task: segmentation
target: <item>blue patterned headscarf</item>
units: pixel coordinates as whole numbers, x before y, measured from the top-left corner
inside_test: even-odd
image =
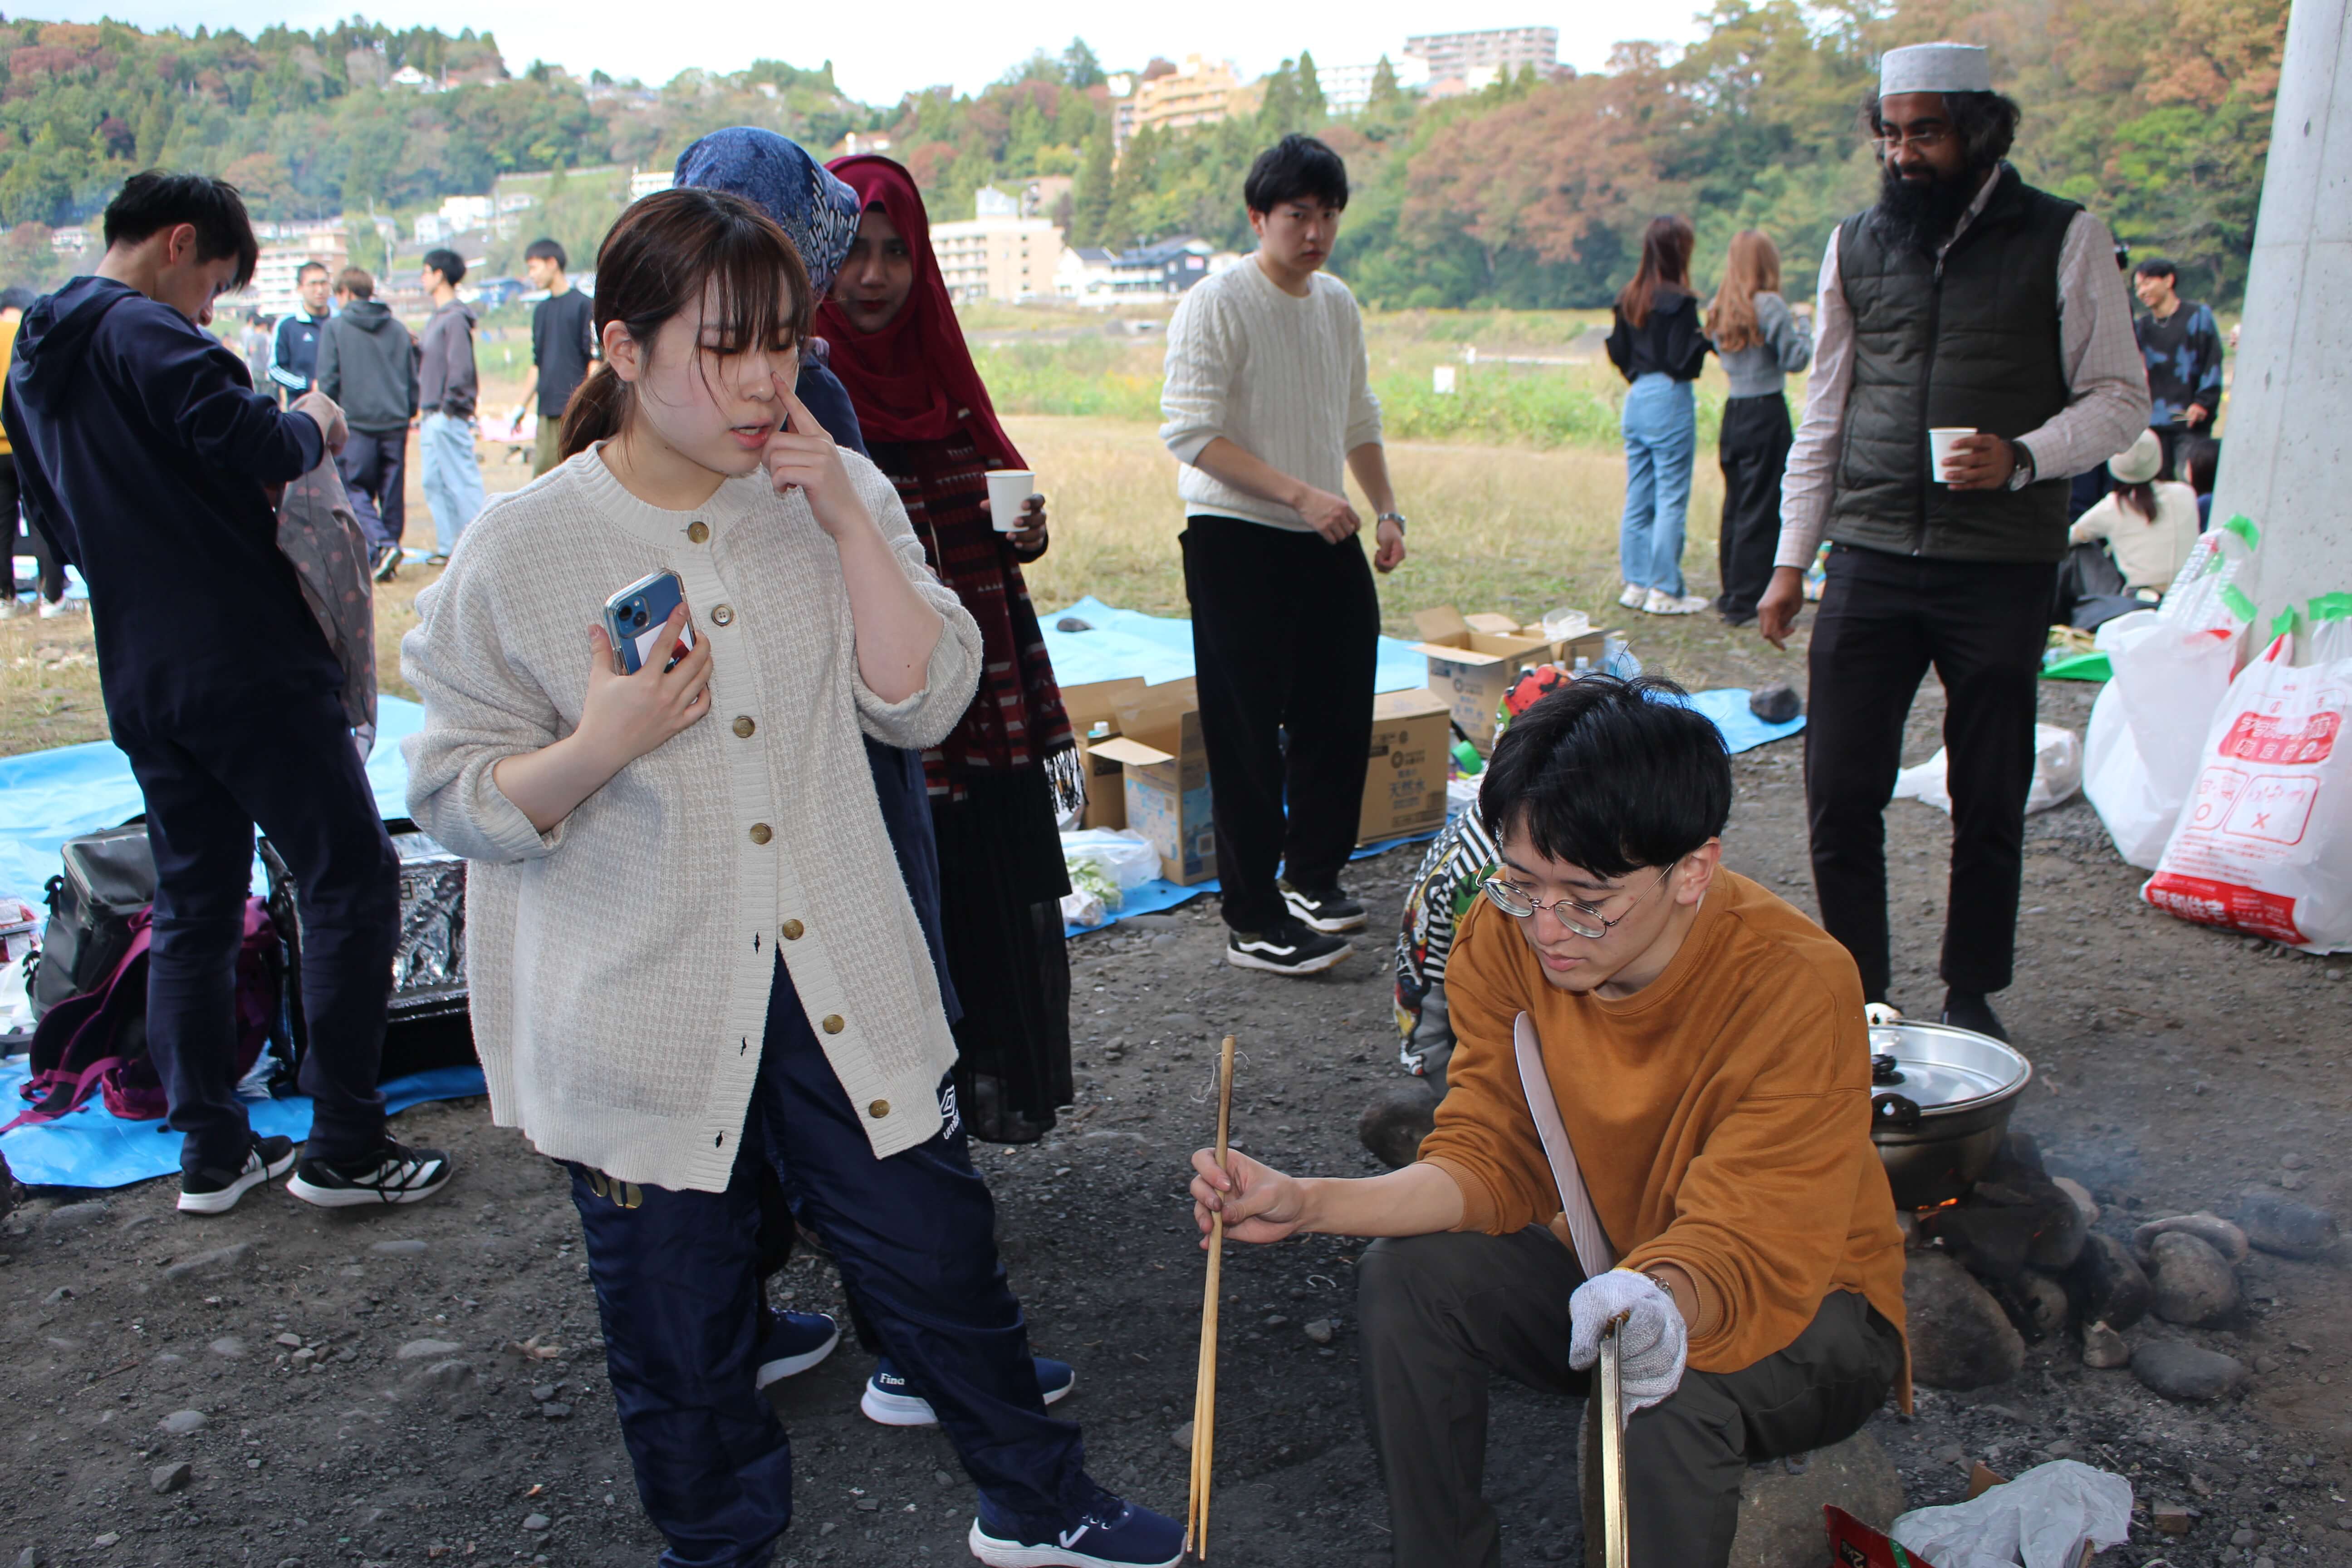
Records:
[[[735,127],[709,133],[688,146],[678,158],[673,176],[676,186],[719,190],[741,196],[761,207],[783,230],[798,250],[819,298],[828,291],[856,237],[861,205],[855,192],[793,142],[773,132],[751,127]]]

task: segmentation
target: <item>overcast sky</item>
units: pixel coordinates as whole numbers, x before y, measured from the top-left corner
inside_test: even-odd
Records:
[[[887,104],[909,90],[941,83],[974,91],[1038,47],[1057,53],[1075,36],[1084,36],[1109,68],[1140,66],[1155,54],[1179,59],[1188,52],[1234,58],[1245,74],[1259,75],[1305,47],[1325,64],[1366,63],[1399,49],[1405,36],[1438,28],[1549,25],[1559,27],[1561,58],[1583,69],[1601,67],[1613,42],[1631,36],[1685,42],[1697,31],[1693,15],[1678,4],[1636,8],[1593,0],[1478,0],[1462,7],[1438,0],[1331,0],[1296,8],[1253,0],[1197,0],[1175,8],[1076,0],[1029,0],[1023,4],[756,5],[735,0],[670,5],[609,0],[521,0],[492,6],[423,0],[363,11],[389,25],[489,29],[516,72],[539,57],[583,75],[593,68],[656,85],[688,67],[733,70],[764,56],[811,68],[831,58],[842,88],[859,100]],[[40,16],[88,21],[108,15],[143,27],[235,26],[249,35],[273,24],[327,26],[353,11],[351,0],[206,0],[201,6],[144,0],[69,0],[32,8]]]

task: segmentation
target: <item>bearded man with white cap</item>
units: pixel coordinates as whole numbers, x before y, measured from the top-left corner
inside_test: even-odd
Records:
[[[1811,646],[1806,780],[1813,867],[1822,924],[1854,956],[1873,1016],[1893,1015],[1883,815],[1895,784],[1910,703],[1931,665],[1943,684],[1955,836],[1941,966],[1944,1021],[2006,1039],[1989,997],[2011,984],[2039,673],[2058,564],[2068,550],[2067,480],[2124,450],[2148,424],[2149,395],[2107,226],[2075,205],[2027,186],[2006,159],[2021,117],[2015,102],[1994,91],[1986,49],[1939,41],[1890,50],[1862,118],[1882,160],[1880,200],[1836,229],[1821,265],[1814,368],[1786,476],[1775,577],[1759,606],[1759,630],[1781,647],[1802,605],[1802,574],[1827,537],[1827,577]]]

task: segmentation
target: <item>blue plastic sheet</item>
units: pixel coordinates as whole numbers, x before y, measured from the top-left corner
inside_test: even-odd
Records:
[[[1162,879],[1154,879],[1126,891],[1121,906],[1098,923],[1084,926],[1066,926],[1066,936],[1075,936],[1111,927],[1120,920],[1134,915],[1160,912],[1185,903],[1202,895],[1220,891],[1219,880],[1212,879],[1190,885],[1180,885]],[[1436,829],[1426,833],[1402,837],[1360,847],[1350,855],[1350,860],[1360,860],[1408,844],[1424,842],[1436,837]]]
[[[181,1140],[161,1121],[131,1121],[113,1117],[95,1094],[80,1109],[54,1121],[20,1127],[0,1137],[0,1151],[16,1178],[26,1184],[111,1189],[179,1172]],[[487,1094],[484,1075],[477,1065],[434,1068],[383,1085],[388,1114],[425,1102]],[[307,1096],[247,1102],[248,1118],[257,1135],[284,1135],[299,1142],[309,1135],[313,1109]],[[28,1057],[0,1058],[0,1121],[14,1116],[26,1106],[19,1089],[29,1075]]]
[[[1733,755],[1796,733],[1804,728],[1805,721],[1802,715],[1780,724],[1767,723],[1755,716],[1748,706],[1752,692],[1746,689],[1717,689],[1693,693],[1688,704],[1712,720],[1723,736],[1727,750]]]
[[[1187,619],[1157,616],[1113,607],[1090,595],[1063,608],[1041,615],[1045,639],[1058,683],[1066,687],[1139,677],[1154,685],[1194,675],[1191,624]],[[1426,687],[1426,658],[1409,643],[1384,637],[1379,638],[1374,693]],[[1057,627],[1066,617],[1086,622],[1090,630],[1066,633]]]

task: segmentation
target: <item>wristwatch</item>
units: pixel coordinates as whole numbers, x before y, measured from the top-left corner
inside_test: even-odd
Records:
[[[1393,511],[1385,511],[1376,517],[1376,526],[1381,522],[1393,522],[1398,525],[1401,534],[1407,529],[1407,520],[1402,514]]]
[[[2013,468],[2006,487],[2012,490],[2021,489],[2034,482],[2036,476],[2035,462],[2030,448],[2015,439],[2008,442],[2013,458]]]

